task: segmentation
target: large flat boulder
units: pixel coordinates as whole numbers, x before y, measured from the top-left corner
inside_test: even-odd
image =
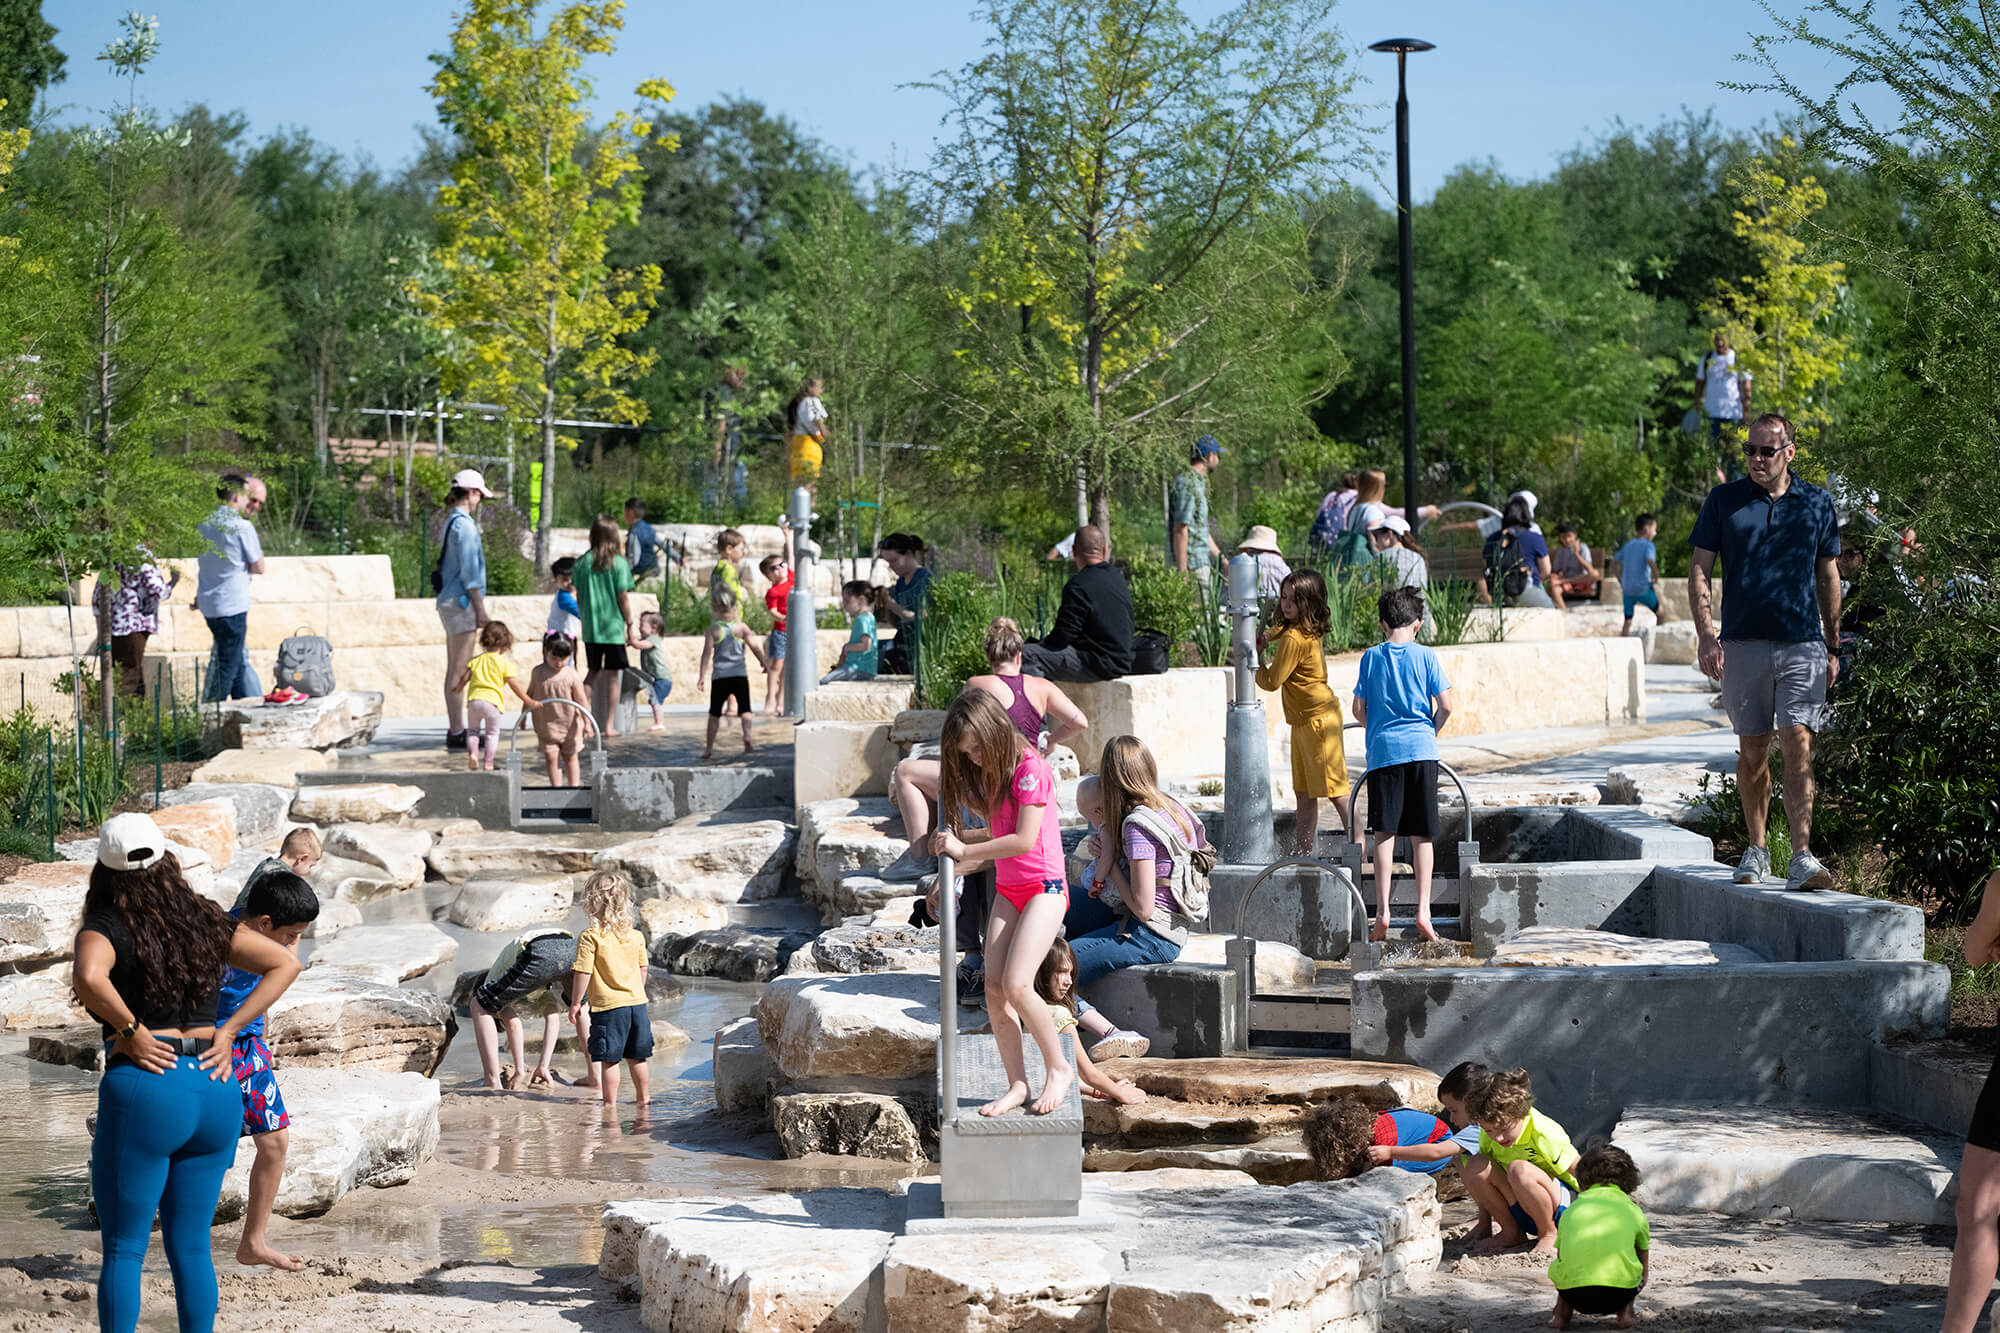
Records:
[[[1111,1077],[1129,1079],[1149,1095],[1146,1101],[1128,1107],[1094,1100],[1085,1103],[1085,1129],[1092,1148],[1147,1149],[1172,1146],[1252,1144],[1299,1133],[1311,1108],[1338,1097],[1350,1097],[1380,1111],[1401,1105],[1436,1110],[1437,1075],[1409,1066],[1328,1058],[1323,1060],[1222,1057],[1213,1059],[1121,1059],[1105,1063]],[[1194,1165],[1193,1161],[1147,1161],[1133,1165]],[[1234,1169],[1250,1169],[1246,1160],[1218,1164]]]
[[[824,891],[840,883],[843,877],[854,873],[867,874],[886,868],[908,848],[900,817],[891,810],[886,813],[860,813],[824,822],[814,841],[809,875],[802,872],[801,877]]]
[[[772,898],[781,893],[794,839],[793,827],[779,820],[701,821],[690,819],[667,827],[654,835],[605,849],[595,858],[597,868],[620,871],[630,878],[642,897],[674,897],[732,903]]]
[[[363,925],[342,931],[339,935],[315,946],[307,963],[308,969],[363,966],[385,969],[402,980],[411,980],[452,959],[457,954],[457,942],[445,932],[427,923],[384,925]]]
[[[1255,970],[1259,992],[1310,986],[1315,983],[1317,964],[1290,944],[1259,940],[1256,947]],[[1210,934],[1191,934],[1176,961],[1184,963],[1227,964],[1226,936]]]
[[[412,888],[423,882],[433,839],[430,833],[420,830],[369,824],[342,824],[329,829],[323,839],[324,855],[378,868],[400,888]]]
[[[359,907],[347,899],[321,897],[319,914],[306,928],[303,938],[319,940],[328,939],[348,928],[362,926],[364,919]]]
[[[921,928],[907,925],[878,925],[870,917],[861,916],[823,932],[813,939],[810,954],[816,971],[829,974],[857,974],[887,971],[934,971],[937,965],[939,931],[934,927]]]
[[[930,1160],[936,1146],[935,1105],[922,1098],[859,1092],[809,1092],[778,1095],[771,1102],[774,1127],[788,1159],[817,1154],[879,1158],[918,1164]]]
[[[436,1070],[458,1028],[450,1002],[442,996],[403,987],[362,983],[331,969],[308,969],[273,1005],[266,1018],[269,1037],[282,1068],[326,1068],[406,1071],[428,1075]]]
[[[72,996],[70,969],[67,965],[60,965],[40,972],[0,975],[0,1028],[9,1031],[61,1029],[89,1023],[89,1016]]]
[[[295,748],[249,749],[225,749],[193,771],[192,784],[267,784],[283,788],[296,788],[300,773],[323,771],[334,766],[334,757],[315,749]]]
[[[172,843],[201,850],[212,866],[226,866],[235,857],[237,838],[234,802],[206,800],[182,805],[169,806],[152,812],[154,822]]]
[[[778,1069],[765,1047],[756,1017],[746,1016],[727,1025],[714,1034],[712,1067],[715,1103],[719,1111],[765,1113],[779,1079]]]
[[[683,935],[663,935],[654,942],[650,955],[652,965],[677,975],[706,977],[741,982],[765,982],[783,973],[794,952],[813,941],[811,933],[743,926],[730,926]]]
[[[731,921],[728,905],[710,900],[667,897],[643,899],[638,906],[639,928],[649,947],[666,935],[688,935],[725,926]]]
[[[105,1063],[103,1034],[100,1026],[92,1021],[69,1027],[30,1032],[27,1038],[26,1057],[33,1062],[83,1069],[94,1072],[102,1072]]]
[[[892,1081],[930,1077],[935,1069],[935,1048],[939,1036],[938,981],[934,974],[885,972],[856,976],[785,976],[770,982],[755,1011],[763,1041],[786,1080],[865,1077]],[[980,1011],[960,1010],[961,1030],[977,1030],[986,1020]]]
[[[233,810],[236,845],[239,851],[246,845],[260,844],[284,831],[292,793],[285,788],[263,783],[221,783],[195,782],[181,788],[164,792],[161,797],[162,805],[170,807],[192,804],[225,803]],[[215,862],[219,867],[229,865],[230,857]],[[188,840],[171,834],[180,843]]]
[[[71,957],[91,870],[91,863],[64,860],[22,866],[0,884],[0,964],[29,964]]]
[[[1084,1170],[1114,1177],[1127,1174],[1143,1176],[1160,1172],[1197,1173],[1217,1182],[1239,1175],[1264,1185],[1289,1185],[1319,1178],[1299,1134],[1262,1139],[1251,1143],[1223,1143],[1199,1142],[1129,1147],[1107,1147],[1094,1143],[1086,1146]]]
[[[820,842],[832,831],[844,838],[866,837],[864,830],[871,828],[883,835],[901,836],[901,818],[887,797],[842,797],[806,803],[799,811],[795,869],[801,881],[815,883]],[[846,870],[877,868],[887,865],[900,851],[891,851],[884,858],[879,849],[864,857],[856,857],[844,866],[836,866],[840,858],[830,855],[829,866],[836,871],[824,881],[830,885]]]
[[[911,881],[885,881],[871,869],[847,872],[830,885],[811,881],[801,882],[802,896],[819,907],[825,920],[836,922],[850,917],[873,915],[899,901],[913,900],[916,884]]]
[[[1611,932],[1565,927],[1525,927],[1496,947],[1487,965],[1501,967],[1646,966],[1676,966],[1761,963],[1769,961],[1755,951],[1740,945],[1695,940],[1634,937]]]
[[[333,694],[282,706],[246,700],[218,705],[220,743],[231,749],[302,749],[323,750],[362,744],[372,739],[382,720],[384,696],[374,691],[339,691]]]
[[[312,869],[307,877],[322,900],[334,900],[359,905],[403,891],[407,886],[382,867],[335,856],[324,856]]]
[[[477,831],[440,837],[428,854],[429,867],[450,883],[463,884],[476,876],[503,878],[532,875],[578,874],[591,871],[598,848],[575,835]]]
[[[285,1169],[273,1207],[283,1217],[310,1217],[324,1213],[349,1192],[360,1187],[387,1187],[407,1183],[436,1150],[439,1138],[440,1088],[436,1081],[420,1074],[366,1069],[295,1068],[288,1064],[280,1073],[280,1085],[292,1118]],[[216,1213],[218,1222],[234,1221],[244,1213],[254,1152],[239,1152],[235,1164],[224,1179]]]
[[[479,931],[515,931],[534,925],[561,923],[569,914],[575,902],[577,887],[574,877],[560,875],[515,879],[475,879],[467,883],[450,905],[448,917],[455,925]]]
[[[397,821],[412,813],[423,796],[422,789],[414,786],[385,783],[355,783],[302,787],[293,800],[289,816],[294,820],[323,826],[347,823],[380,823]]]

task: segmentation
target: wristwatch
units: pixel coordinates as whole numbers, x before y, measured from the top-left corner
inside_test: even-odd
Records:
[[[126,1025],[119,1031],[118,1036],[122,1039],[128,1039],[135,1035],[137,1025],[136,1021]]]

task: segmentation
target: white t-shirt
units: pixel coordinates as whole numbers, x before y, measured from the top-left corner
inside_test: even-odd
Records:
[[[1742,416],[1742,402],[1738,376],[1735,370],[1735,353],[1733,349],[1723,354],[1707,353],[1701,361],[1701,375],[1704,381],[1704,412],[1708,417],[1729,420],[1740,420]],[[1742,378],[1751,378],[1746,374]]]
[[[1077,534],[1074,529],[1070,534],[1055,544],[1054,549],[1062,559],[1072,558]]]
[[[801,400],[795,414],[793,430],[795,434],[816,435],[819,424],[825,421],[828,414],[820,398],[816,396],[808,396]]]

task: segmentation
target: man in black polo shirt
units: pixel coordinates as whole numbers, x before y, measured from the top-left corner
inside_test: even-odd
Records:
[[[1075,571],[1065,585],[1055,623],[1041,642],[1024,645],[1023,672],[1058,681],[1088,682],[1112,679],[1126,674],[1131,668],[1134,628],[1134,616],[1130,588],[1125,576],[1108,562],[1108,544],[1101,529],[1087,524],[1076,531],[1071,558]]]
[[[1766,836],[1770,797],[1769,750],[1775,733],[1783,755],[1783,800],[1793,848],[1787,880],[1789,890],[1830,888],[1831,877],[1809,849],[1813,794],[1811,755],[1813,733],[1822,723],[1829,680],[1837,673],[1841,595],[1837,512],[1828,494],[1789,472],[1794,451],[1792,425],[1779,414],[1764,414],[1750,425],[1745,453],[1748,476],[1715,487],[1707,497],[1694,528],[1689,592],[1701,670],[1721,682],[1723,700],[1739,740],[1738,787],[1750,840],[1733,878],[1740,884],[1760,883],[1771,871]],[[1720,637],[1714,629],[1710,579],[1719,554],[1722,560],[1725,592]]]

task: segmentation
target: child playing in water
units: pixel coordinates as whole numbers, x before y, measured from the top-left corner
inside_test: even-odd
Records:
[[[480,632],[481,653],[472,658],[451,684],[451,690],[465,690],[468,722],[467,766],[472,770],[493,770],[500,728],[501,709],[506,705],[505,690],[511,689],[527,709],[538,706],[519,683],[519,671],[507,655],[513,646],[512,632],[504,622],[490,619]]]
[[[310,827],[299,827],[290,831],[282,841],[277,855],[266,857],[254,868],[232,906],[232,910],[240,913],[247,904],[249,894],[261,879],[275,872],[286,871],[307,878],[322,857],[322,843],[316,831]]]
[[[711,661],[714,671],[703,760],[712,759],[725,701],[734,700],[741,720],[744,753],[753,752],[751,708],[746,652],[755,655],[761,666],[768,670],[768,659],[738,615],[739,600],[726,587],[712,592],[711,602],[714,619],[706,633],[695,686],[699,693],[708,679]]]
[[[1413,587],[1398,587],[1381,595],[1377,607],[1384,641],[1367,650],[1360,665],[1353,707],[1354,718],[1365,725],[1369,829],[1373,833],[1378,914],[1369,938],[1378,943],[1388,938],[1394,845],[1398,836],[1408,837],[1418,891],[1417,930],[1426,941],[1439,939],[1429,916],[1435,843],[1440,827],[1437,792],[1439,754],[1436,739],[1451,713],[1450,687],[1436,653],[1416,641],[1423,614],[1422,594]]]
[[[1278,592],[1279,629],[1271,662],[1256,669],[1256,682],[1260,690],[1281,692],[1285,720],[1291,729],[1292,777],[1297,813],[1295,848],[1299,856],[1314,856],[1320,799],[1333,800],[1344,832],[1352,833],[1352,800],[1343,741],[1343,721],[1338,703],[1327,682],[1323,641],[1330,619],[1324,579],[1316,570],[1293,571],[1284,578]]]
[[[1024,1027],[1039,1047],[1046,1073],[1044,1087],[1030,1109],[1043,1116],[1061,1107],[1075,1074],[1064,1055],[1048,1005],[1034,995],[1033,980],[1061,926],[1068,899],[1055,779],[1050,767],[989,692],[974,689],[959,695],[947,712],[941,734],[941,807],[947,826],[932,833],[932,851],[955,859],[960,874],[992,861],[996,870],[996,900],[984,932],[986,1005],[1008,1082],[1007,1092],[980,1108],[981,1116],[999,1117],[1026,1104],[1030,1095],[1021,1036]],[[964,811],[981,814],[987,828],[968,830]]]
[[[616,1106],[620,1061],[630,1070],[640,1123],[646,1119],[649,1097],[649,1060],[655,1049],[646,992],[647,956],[643,939],[632,923],[631,884],[615,871],[598,871],[586,882],[581,899],[590,923],[576,943],[569,1018],[580,1033],[585,1031],[585,1003],[588,1007],[586,1054],[593,1065],[601,1065],[601,1097],[606,1109]]]
[[[1059,1034],[1079,1027],[1077,1002],[1074,992],[1076,969],[1074,954],[1064,940],[1056,939],[1035,975],[1034,986],[1037,995],[1046,1005]],[[1097,1068],[1079,1042],[1076,1047],[1077,1073],[1084,1094],[1123,1104],[1135,1104],[1145,1100],[1145,1093],[1128,1080],[1113,1080]]]
[[[649,678],[649,699],[653,720],[650,730],[657,732],[665,730],[661,706],[671,692],[672,682],[666,656],[663,618],[656,610],[641,613],[639,623],[641,668]]]
[[[549,786],[581,786],[580,753],[589,730],[595,723],[588,713],[590,698],[582,677],[574,670],[574,641],[554,632],[543,639],[543,662],[530,673],[529,696],[542,706],[532,710],[538,745],[544,758]],[[569,700],[582,706],[581,710],[549,702],[555,700]]]
[[[284,1172],[290,1119],[277,1082],[271,1052],[265,1040],[265,1018],[260,1014],[237,1035],[232,1051],[232,1070],[243,1096],[243,1131],[255,1143],[255,1157],[250,1173],[243,1233],[237,1253],[239,1265],[267,1265],[294,1272],[303,1266],[297,1257],[271,1248],[265,1233]],[[243,907],[231,913],[244,927],[267,938],[296,955],[298,942],[319,911],[319,899],[310,885],[296,873],[284,869],[259,878],[247,894]],[[216,1022],[225,1022],[242,1005],[263,976],[228,966],[221,982]]]
[[[1558,1223],[1575,1196],[1577,1181],[1572,1173],[1579,1156],[1562,1126],[1535,1110],[1531,1079],[1524,1069],[1492,1074],[1468,1108],[1482,1126],[1478,1152],[1465,1173],[1467,1187],[1477,1204],[1498,1223],[1499,1233],[1475,1246],[1476,1253],[1496,1253],[1519,1246],[1532,1236],[1534,1254],[1547,1255],[1555,1251]]]
[[[1606,1141],[1596,1139],[1588,1147],[1574,1168],[1579,1189],[1575,1201],[1564,1213],[1557,1229],[1557,1256],[1547,1272],[1557,1291],[1557,1301],[1548,1325],[1557,1330],[1567,1329],[1573,1312],[1595,1316],[1616,1316],[1615,1328],[1626,1329],[1636,1326],[1635,1298],[1649,1277],[1650,1234],[1645,1216],[1629,1196],[1637,1191],[1641,1175],[1629,1154]]]
[[[480,982],[473,989],[469,1004],[485,1088],[498,1091],[503,1087],[499,1059],[499,1031],[504,1023],[514,1070],[505,1087],[510,1091],[554,1086],[553,1058],[563,1012],[569,1008],[577,941],[568,931],[555,927],[536,927],[516,937],[501,952]],[[555,1005],[545,1013],[541,1056],[532,1073],[526,1066],[523,1021],[515,1010],[540,992],[554,999]],[[585,1086],[598,1087],[595,1066]],[[578,1031],[588,1044],[588,1019]]]

